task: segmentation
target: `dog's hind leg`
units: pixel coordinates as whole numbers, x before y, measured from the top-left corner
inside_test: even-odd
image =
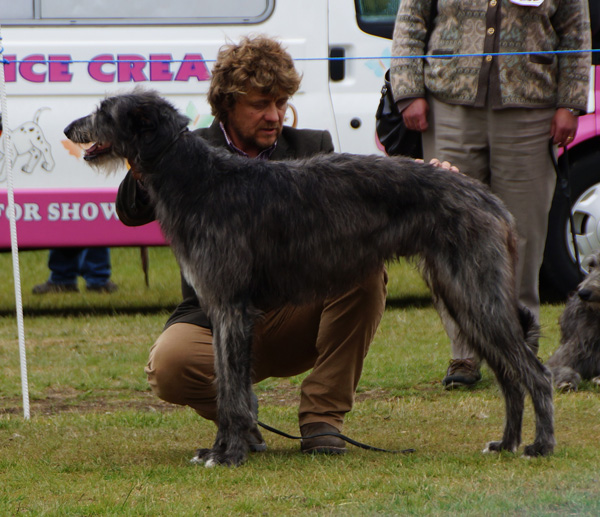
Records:
[[[516,300],[509,289],[510,283],[505,280],[506,275],[496,273],[492,267],[495,263],[492,256],[486,263],[490,268],[479,276],[500,279],[489,286],[478,290],[473,286],[469,289],[458,289],[457,285],[469,286],[470,279],[461,270],[452,276],[458,280],[454,284],[449,276],[437,273],[443,268],[426,267],[429,283],[437,297],[442,298],[447,313],[451,315],[464,339],[479,356],[486,361],[497,377],[504,395],[506,407],[505,429],[502,441],[489,443],[487,450],[506,450],[515,451],[520,442],[525,390],[531,395],[536,417],[536,437],[534,443],[525,448],[525,456],[536,456],[550,454],[555,446],[553,418],[552,387],[548,370],[540,363],[531,347],[527,345],[536,329],[532,328],[524,329],[516,308]],[[477,266],[473,264],[467,271],[475,276]],[[479,296],[473,297],[472,292],[477,292]]]
[[[516,452],[521,442],[521,433],[525,394],[519,382],[515,383],[514,379],[510,379],[506,369],[499,366],[502,361],[496,359],[494,355],[488,354],[488,350],[474,349],[478,356],[485,358],[490,368],[495,374],[505,399],[505,410],[506,414],[504,431],[502,440],[487,443],[484,453],[504,450]],[[434,293],[433,302],[443,322],[447,324],[452,320],[454,329],[454,338],[465,337],[465,331],[460,329],[459,325],[450,314],[450,312],[441,298]]]
[[[502,440],[500,441],[489,442],[483,452],[498,452],[504,450],[516,453],[521,441],[521,436],[525,394],[521,384],[509,375],[505,369],[495,364],[493,359],[487,358],[488,365],[494,372],[504,397],[506,413],[504,430]]]
[[[553,397],[553,389],[550,371],[539,362],[536,357],[531,357],[520,371],[523,383],[529,392],[532,400],[536,417],[536,433],[534,442],[530,445],[526,446],[523,455],[531,457],[548,455],[552,453],[555,447],[554,424]]]
[[[223,307],[210,312],[210,318],[213,324],[213,345],[215,353],[215,368],[217,387],[218,417],[218,428],[217,435],[213,448],[203,457],[206,466],[213,466],[217,464],[236,466],[245,460],[248,449],[247,434],[254,425],[252,409],[251,360],[252,339],[255,316],[246,306],[240,304]]]
[[[553,413],[553,391],[550,372],[539,361],[532,350],[527,346],[521,346],[521,342],[516,337],[515,346],[511,344],[492,351],[486,359],[487,363],[495,373],[505,397],[506,405],[506,418],[504,434],[501,442],[492,442],[487,446],[487,451],[502,450],[510,450],[515,451],[520,439],[523,410],[523,401],[525,390],[530,394],[534,409],[536,421],[536,432],[534,442],[524,448],[524,455],[530,457],[547,455],[552,453],[555,445]]]

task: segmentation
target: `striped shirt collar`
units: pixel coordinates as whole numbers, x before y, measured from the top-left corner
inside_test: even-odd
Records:
[[[228,134],[223,123],[219,122],[220,127],[226,140],[228,146],[237,154],[249,158],[248,154],[243,151],[236,146],[231,139]],[[261,160],[269,160],[277,145],[277,140],[273,145],[261,151],[255,158]]]

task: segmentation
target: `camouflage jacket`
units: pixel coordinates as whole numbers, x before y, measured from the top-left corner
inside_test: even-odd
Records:
[[[494,108],[517,107],[565,107],[586,111],[591,60],[589,52],[552,54],[545,51],[590,50],[591,40],[587,0],[544,0],[538,7],[517,5],[509,0],[437,0],[437,15],[434,22],[426,52],[424,47],[430,15],[432,0],[402,0],[397,16],[393,39],[391,77],[395,101],[425,96],[426,90],[440,100],[448,103],[479,107],[490,105]],[[484,54],[479,56],[415,59],[399,59],[394,56],[431,55]],[[511,55],[492,56],[487,53],[515,53]]]

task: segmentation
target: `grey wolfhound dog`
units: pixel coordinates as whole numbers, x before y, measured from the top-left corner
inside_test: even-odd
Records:
[[[503,439],[488,444],[485,451],[516,451],[520,443],[525,394],[530,393],[536,416],[535,441],[524,449],[527,456],[549,455],[555,448],[551,375],[525,342],[537,338],[537,325],[528,310],[519,309],[515,292],[516,247],[513,220],[502,203],[481,184],[461,174],[448,172],[407,158],[338,154],[320,155],[309,159],[271,162],[247,159],[213,147],[186,130],[189,120],[155,92],[135,91],[103,100],[95,113],[72,122],[64,132],[74,143],[96,143],[86,151],[86,161],[105,170],[124,158],[141,174],[155,208],[156,216],[189,283],[193,286],[212,323],[218,398],[218,431],[214,445],[203,458],[206,465],[238,465],[247,457],[247,432],[255,425],[251,408],[251,344],[254,324],[264,310],[286,304],[299,304],[345,292],[389,260],[404,256],[416,256],[439,309],[447,311],[472,347],[493,369],[505,398],[506,416]]]
[[[564,311],[560,318],[561,338],[561,345],[548,360],[545,364],[552,372],[555,385],[558,390],[565,391],[577,390],[582,379],[590,379],[595,385],[600,385],[600,250],[589,256],[584,262],[588,267],[589,273],[569,298]]]

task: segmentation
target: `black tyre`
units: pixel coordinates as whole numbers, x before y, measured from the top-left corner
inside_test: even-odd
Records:
[[[600,152],[595,152],[577,158],[570,166],[570,202],[558,183],[549,217],[549,225],[542,272],[542,276],[560,295],[565,296],[577,286],[581,278],[577,268],[569,220],[569,210],[572,210],[576,236],[576,241],[581,261],[593,251],[600,249]]]

